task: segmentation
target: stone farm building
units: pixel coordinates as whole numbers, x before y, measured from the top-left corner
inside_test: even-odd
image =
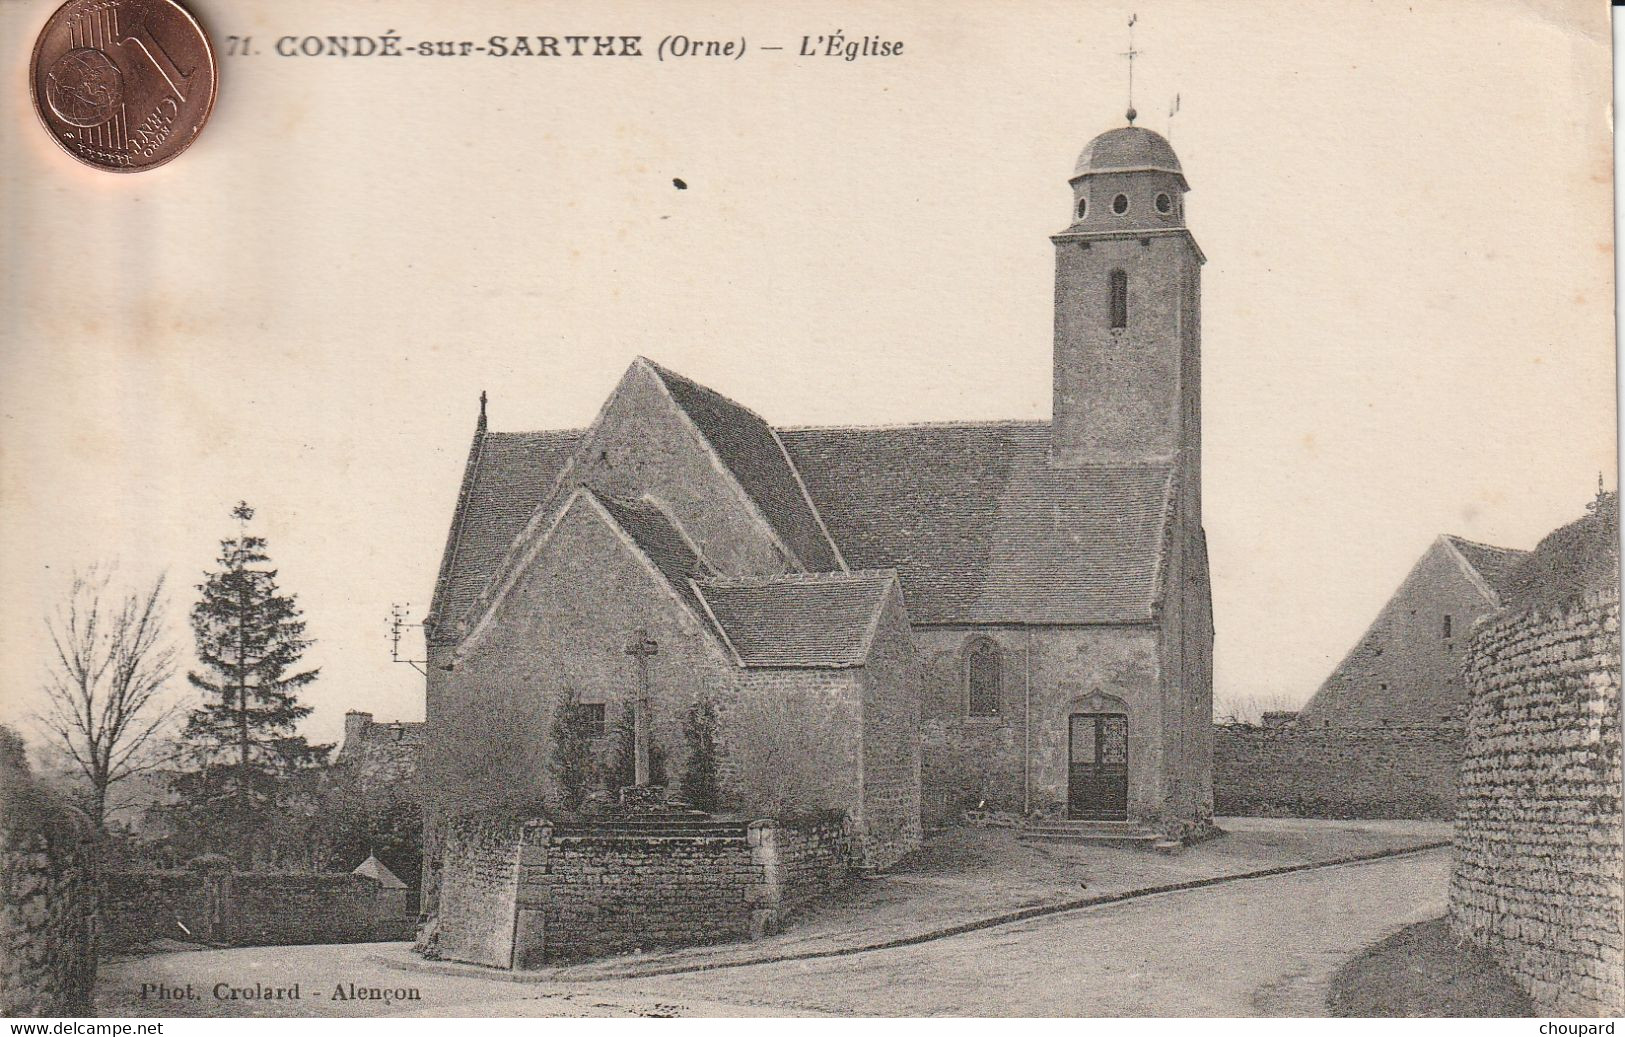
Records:
[[[429,650],[425,771],[432,810],[453,814],[558,803],[547,752],[551,713],[568,689],[613,731],[640,683],[632,639],[647,638],[653,739],[667,757],[671,784],[682,783],[685,713],[701,695],[716,704],[724,781],[740,813],[775,804],[845,812],[864,865],[885,867],[918,843],[922,825],[973,808],[1143,826],[1178,838],[1211,820],[1211,602],[1201,510],[1200,271],[1204,259],[1185,223],[1186,178],[1168,141],[1132,124],[1100,135],[1084,149],[1071,178],[1067,225],[1054,236],[1053,419],[873,427],[776,427],[744,405],[644,358],[634,359],[587,429],[501,433],[488,430],[483,399],[426,627]]]
[[[1505,605],[1512,573],[1529,552],[1477,543],[1457,536],[1440,535],[1424,553],[1362,637],[1299,713],[1299,724],[1317,727],[1370,727],[1399,724],[1434,724],[1464,720],[1468,696],[1462,677],[1462,665],[1475,621]]]
[[[334,765],[349,769],[364,785],[373,787],[398,783],[413,783],[417,776],[425,735],[423,722],[377,722],[371,713],[352,710],[346,713],[344,739],[334,759]]]

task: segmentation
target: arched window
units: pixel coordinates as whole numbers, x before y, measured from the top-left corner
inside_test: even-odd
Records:
[[[1110,327],[1115,329],[1126,328],[1128,317],[1128,305],[1127,276],[1125,271],[1119,269],[1110,271],[1109,280],[1109,293]]]
[[[1002,653],[994,642],[984,639],[973,643],[967,656],[966,669],[968,692],[968,711],[971,716],[998,716],[1002,684]]]

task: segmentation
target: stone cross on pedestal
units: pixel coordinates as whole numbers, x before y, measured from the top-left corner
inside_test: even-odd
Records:
[[[638,686],[634,707],[635,785],[644,786],[650,783],[650,736],[649,723],[650,701],[650,658],[658,653],[658,643],[647,636],[647,632],[641,629],[635,632],[625,651],[635,659],[638,671]]]

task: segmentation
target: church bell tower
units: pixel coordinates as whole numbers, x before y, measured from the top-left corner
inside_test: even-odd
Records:
[[[1133,123],[1101,134],[1084,148],[1070,182],[1072,194],[1071,224],[1052,238],[1056,251],[1053,412],[1051,462],[1059,467],[1098,463],[1177,463],[1199,484],[1200,431],[1200,268],[1204,258],[1185,224],[1185,194],[1189,189],[1178,159],[1166,138]]]

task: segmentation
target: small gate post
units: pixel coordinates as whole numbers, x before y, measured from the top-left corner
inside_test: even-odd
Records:
[[[513,940],[510,958],[510,970],[539,968],[546,960],[546,908],[549,900],[551,878],[548,870],[552,825],[546,820],[532,820],[525,823],[520,834]]]

